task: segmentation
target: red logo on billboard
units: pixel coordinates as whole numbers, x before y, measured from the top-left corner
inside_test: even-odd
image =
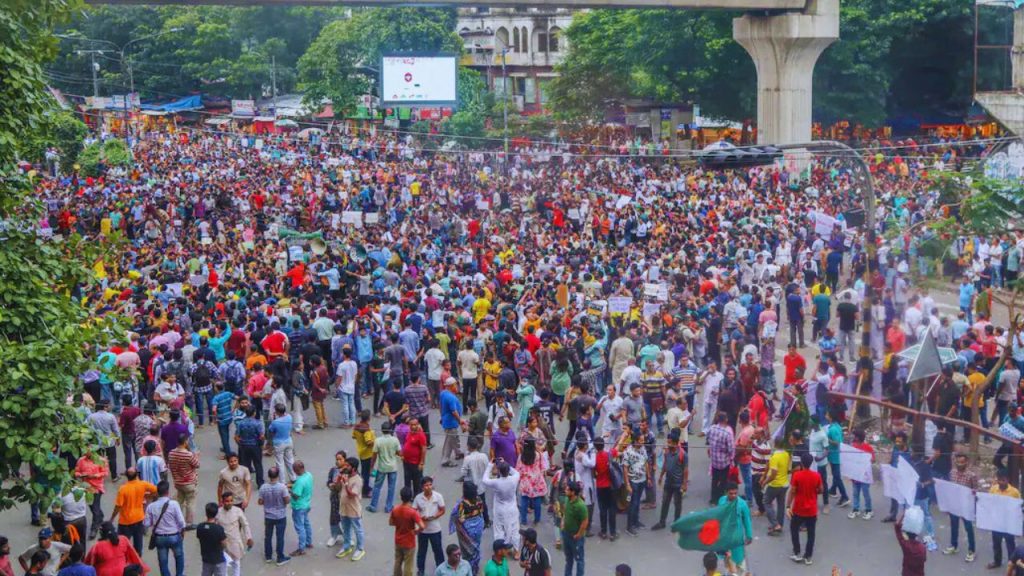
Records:
[[[404,78],[406,82],[411,82],[413,77],[411,73],[410,72],[406,72],[408,73],[405,73]]]

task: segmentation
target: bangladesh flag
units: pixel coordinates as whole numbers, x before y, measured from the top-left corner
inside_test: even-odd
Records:
[[[671,527],[672,532],[678,533],[678,547],[687,550],[693,550],[723,552],[731,550],[744,545],[743,529],[739,518],[736,500],[723,506],[717,506],[701,511],[692,512],[679,518]]]

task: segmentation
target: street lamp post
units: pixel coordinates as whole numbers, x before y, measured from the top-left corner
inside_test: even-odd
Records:
[[[861,155],[844,143],[833,141],[817,141],[807,144],[797,144],[781,146],[783,150],[805,149],[811,152],[839,152],[836,156],[851,160],[860,172],[859,179],[863,186],[865,218],[865,244],[864,249],[866,257],[864,274],[862,279],[864,283],[864,296],[861,309],[862,331],[858,367],[858,376],[857,394],[861,395],[872,386],[874,365],[871,352],[872,308],[875,296],[872,284],[872,272],[876,256],[876,243],[875,216],[876,196],[873,178],[869,166]],[[850,429],[854,429],[854,423],[857,418],[866,418],[870,416],[870,407],[855,400],[853,413],[850,418]]]
[[[182,28],[172,28],[130,40],[123,45],[120,50],[120,60],[123,68],[126,66],[129,78],[129,92],[125,97],[124,103],[125,121],[129,131],[131,127],[128,110],[129,106],[129,101],[135,93],[133,71],[131,61],[128,57],[131,54],[126,54],[127,50],[132,44],[145,40],[153,39],[171,33],[181,32]],[[130,107],[134,110],[134,104]]]
[[[133,71],[130,59],[126,51],[131,45],[144,40],[153,39],[167,34],[183,31],[181,27],[176,27],[133,39],[120,46],[113,42],[106,40],[89,38],[78,35],[55,35],[61,38],[107,44],[114,47],[119,54],[119,58],[122,69],[127,72],[129,80],[129,93],[125,97],[123,105],[126,125],[130,126],[128,114],[129,102],[135,92]],[[95,54],[109,52],[109,50],[77,50],[78,54],[89,53],[92,57],[92,62],[94,90],[94,96],[99,96],[99,91],[97,73],[98,68],[95,61]]]

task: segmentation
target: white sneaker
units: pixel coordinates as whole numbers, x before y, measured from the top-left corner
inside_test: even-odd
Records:
[[[333,536],[328,539],[327,543],[327,547],[333,547],[338,542],[339,538],[340,537],[334,536]]]
[[[863,512],[861,516],[863,520],[871,520],[873,516],[873,512],[871,511],[867,511],[869,512]]]
[[[850,519],[855,519],[861,514],[857,511],[855,510],[850,512],[847,516]]]
[[[795,554],[790,556],[790,558],[793,562],[800,563],[804,561],[804,558],[800,555]]]

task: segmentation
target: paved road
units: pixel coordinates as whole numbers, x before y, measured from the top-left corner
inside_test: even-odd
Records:
[[[832,513],[819,519],[814,566],[796,566],[790,562],[788,527],[783,538],[766,537],[767,520],[754,518],[755,540],[747,550],[751,569],[757,576],[775,576],[785,574],[830,575],[834,563],[846,574],[878,576],[898,573],[901,557],[891,524],[880,523],[888,506],[878,482],[872,491],[877,516],[871,521],[847,519],[845,510],[832,509]],[[324,544],[329,536],[327,491],[322,485],[337,449],[354,450],[349,432],[334,428],[326,431],[310,431],[296,439],[297,458],[303,459],[317,482],[311,519],[317,549],[281,568],[263,564],[261,551],[263,536],[262,511],[255,504],[248,513],[257,547],[243,561],[244,574],[322,576],[358,568],[348,560],[337,560]],[[627,562],[642,574],[700,574],[701,553],[680,550],[669,532],[641,532],[638,537],[624,536],[613,544],[594,538],[587,540],[587,574],[610,575],[618,563]],[[390,575],[393,563],[392,532],[383,513],[366,514],[367,555],[358,565],[361,574]],[[212,458],[220,444],[215,430],[207,426],[196,434],[203,460],[196,517],[201,516],[202,504],[215,498],[216,475],[224,462]],[[988,533],[978,533],[978,561],[967,565],[961,557],[945,557],[938,553],[929,554],[927,572],[931,574],[992,574],[983,567],[991,558],[991,545]],[[695,447],[692,451],[690,496],[683,501],[684,512],[705,507],[710,490],[706,452]],[[15,556],[32,543],[35,531],[29,524],[27,507],[0,513],[0,532],[9,537]],[[427,472],[437,478],[435,486],[451,506],[461,492],[461,486],[454,482],[455,470],[439,467],[440,445],[428,457]],[[553,548],[554,532],[550,519],[545,517],[539,529],[541,543],[550,547],[557,575],[562,573],[565,558]],[[198,545],[191,533],[186,540],[187,574],[198,574]],[[951,294],[935,294],[942,313],[956,313],[955,297]],[[947,517],[937,513],[936,530],[942,544],[948,543],[949,525]],[[335,401],[328,405],[332,421],[340,420],[340,405]],[[649,526],[656,522],[655,511],[642,511],[642,522]],[[289,521],[286,549],[293,549],[297,539]],[[145,560],[156,571],[156,554],[146,551]],[[103,504],[108,515],[112,507],[111,485]],[[1005,322],[1006,312],[998,312],[996,321]],[[806,348],[807,358],[813,358],[814,351]],[[485,545],[489,551],[490,534],[485,536]],[[445,534],[445,544],[456,541]],[[624,525],[625,516],[620,516],[619,527]]]

